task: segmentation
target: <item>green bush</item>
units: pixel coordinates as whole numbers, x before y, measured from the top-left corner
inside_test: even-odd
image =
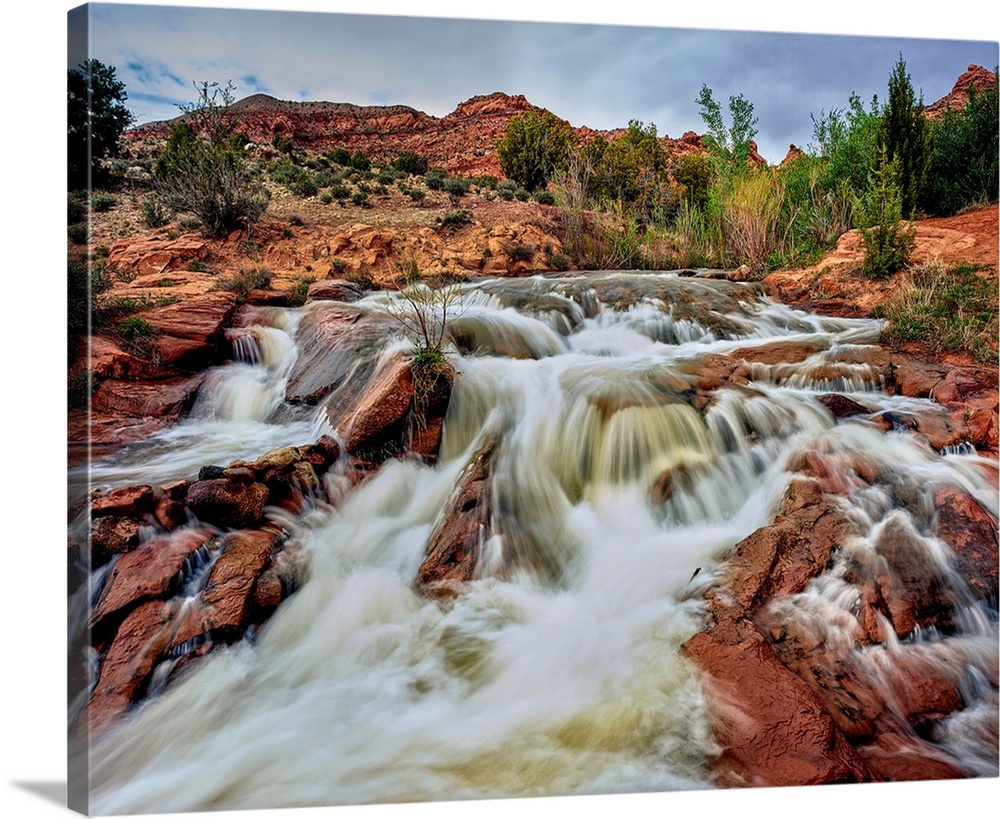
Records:
[[[287,158],[283,157],[270,164],[268,168],[268,173],[272,181],[280,184],[291,185],[301,177],[303,170]]]
[[[548,190],[540,190],[534,195],[534,199],[540,204],[547,205],[556,205],[556,199],[554,193]]]
[[[68,263],[67,290],[68,321],[67,325],[69,334],[73,335],[87,332],[92,318],[96,312],[97,297],[112,286],[110,280],[106,275],[103,264],[91,263],[84,259],[70,259]]]
[[[425,183],[430,190],[443,190],[445,181],[448,177],[447,173],[441,169],[434,168],[429,170],[424,177]]]
[[[125,341],[136,341],[145,338],[151,337],[157,334],[156,328],[145,320],[135,316],[131,316],[119,322],[118,329],[121,336]]]
[[[372,204],[368,198],[367,193],[359,189],[351,198],[352,203],[357,206],[364,208],[371,208]]]
[[[335,183],[329,187],[329,193],[334,199],[341,200],[345,200],[349,198],[351,194],[349,187],[339,183]]]
[[[421,176],[427,172],[428,168],[428,162],[427,158],[411,151],[403,151],[397,157],[392,166],[394,170],[410,175]]]
[[[308,175],[304,174],[289,187],[294,194],[302,198],[306,198],[314,196],[318,193],[319,189],[313,178]]]
[[[555,173],[565,166],[571,149],[576,143],[575,133],[569,124],[547,111],[538,111],[532,109],[517,115],[507,122],[503,136],[496,145],[497,156],[505,176],[517,182],[530,192],[545,188]]]
[[[87,211],[86,206],[75,198],[68,198],[67,221],[68,225],[74,225],[83,221],[87,215]]]
[[[158,198],[152,197],[144,200],[141,207],[143,221],[146,226],[152,229],[161,227],[169,222],[172,218],[172,214],[168,206]]]
[[[227,290],[235,292],[244,300],[252,290],[269,288],[273,275],[269,269],[260,266],[250,268],[240,269],[235,275],[219,280],[213,289],[220,290]]]
[[[351,162],[351,156],[350,152],[343,148],[335,148],[326,154],[326,157],[332,162],[338,165],[345,166],[349,166]]]
[[[360,171],[368,171],[371,167],[371,161],[359,148],[351,156],[348,164],[353,168]]]
[[[75,244],[86,244],[89,236],[89,226],[85,223],[78,224],[69,225],[68,232],[68,238]]]
[[[439,221],[442,226],[460,226],[472,222],[472,216],[471,212],[465,209],[460,209],[447,212]]]
[[[109,210],[117,204],[117,197],[112,194],[96,191],[91,195],[90,202],[91,208],[96,212],[105,212]]]
[[[861,233],[864,250],[863,274],[870,278],[885,278],[907,266],[914,242],[914,228],[902,224],[902,198],[897,160],[889,160],[884,146],[876,172],[872,174],[867,191],[855,200],[855,220]]]
[[[220,90],[214,82],[201,84],[197,103],[182,109],[187,116],[172,127],[167,145],[155,166],[154,177],[167,202],[177,211],[191,213],[199,218],[207,235],[217,235],[233,229],[246,228],[257,222],[267,209],[269,194],[260,179],[253,173],[244,150],[244,139],[234,132],[234,123],[228,113],[233,101],[231,84]]]
[[[969,100],[961,111],[949,110],[930,126],[934,151],[931,199],[930,210],[940,215],[951,215],[970,205],[996,203],[998,198],[998,120],[1000,116],[998,105],[998,91],[1000,83],[996,82],[989,88],[981,91],[973,85],[969,90]]]

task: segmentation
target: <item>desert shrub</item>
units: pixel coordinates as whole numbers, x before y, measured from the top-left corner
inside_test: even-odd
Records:
[[[556,198],[553,192],[548,190],[542,190],[535,193],[534,198],[539,204],[548,205],[556,205]]]
[[[71,242],[75,244],[86,244],[89,236],[89,226],[85,223],[69,225],[68,230],[68,236]]]
[[[447,173],[443,170],[438,168],[431,168],[424,176],[425,183],[428,188],[432,190],[443,190],[445,181],[448,177]]]
[[[462,178],[449,176],[444,180],[443,189],[448,195],[453,206],[457,206],[462,196],[466,195],[469,190],[469,185],[468,181]]]
[[[378,184],[385,186],[392,185],[396,180],[396,175],[390,170],[383,170],[375,177]]]
[[[409,175],[421,176],[427,172],[428,168],[428,162],[427,158],[411,151],[403,151],[397,157],[392,166],[394,170]]]
[[[288,158],[283,157],[268,165],[268,174],[271,180],[279,184],[291,185],[302,175],[303,171],[300,167],[296,165]]]
[[[855,221],[861,233],[864,250],[863,274],[870,278],[885,278],[902,269],[907,265],[914,242],[914,227],[902,224],[902,193],[898,179],[899,173],[897,161],[888,159],[886,150],[883,146],[877,170],[871,175],[868,188],[862,196],[856,197],[854,204]]]
[[[96,264],[83,259],[76,258],[68,260],[67,279],[67,327],[70,335],[88,332],[91,319],[96,311],[97,297],[112,285],[106,274],[103,264]]]
[[[339,175],[334,173],[327,169],[321,168],[313,174],[312,179],[317,188],[327,188],[339,181]]]
[[[343,148],[335,148],[326,154],[326,157],[332,162],[338,165],[345,166],[350,165],[351,160],[351,156],[350,152]]]
[[[371,160],[359,149],[352,154],[348,163],[350,167],[360,171],[369,171],[371,167]]]
[[[329,187],[329,193],[334,199],[341,200],[346,200],[351,196],[350,188],[345,185],[337,182]]]
[[[553,253],[549,251],[546,256],[545,261],[546,265],[549,269],[564,272],[570,269],[571,265],[571,261],[568,256],[562,253]]]
[[[703,207],[707,204],[709,196],[709,189],[712,179],[712,172],[710,160],[701,154],[691,154],[680,155],[673,166],[672,176],[679,186],[679,199],[694,207]]]
[[[199,218],[206,233],[216,235],[235,228],[246,228],[257,222],[267,209],[269,194],[260,180],[252,172],[243,147],[244,140],[233,131],[233,122],[227,114],[233,100],[231,83],[221,90],[215,83],[204,82],[198,90],[198,102],[182,108],[187,117],[172,127],[166,147],[156,163],[154,175],[160,190],[174,210],[193,214]]]
[[[470,179],[471,184],[477,186],[482,191],[488,189],[495,190],[499,183],[499,180],[496,176],[487,174],[488,175],[481,175]]]
[[[300,214],[294,213],[289,215],[287,219],[290,225],[297,226],[302,226],[306,223]]]
[[[154,229],[169,223],[173,215],[168,205],[160,199],[156,197],[151,197],[146,199],[142,203],[141,208],[143,223],[148,227]]]
[[[498,183],[496,190],[497,194],[503,199],[507,201],[511,201],[515,198],[520,186],[513,180],[508,179]]]
[[[318,193],[319,189],[314,179],[307,174],[303,174],[300,178],[295,181],[290,187],[291,191],[296,195],[302,198],[306,198],[314,196]]]
[[[534,259],[536,253],[536,249],[533,245],[517,244],[508,249],[508,258],[512,261],[525,261],[529,262]]]
[[[294,280],[293,285],[288,296],[288,304],[291,306],[300,306],[305,303],[308,291],[310,285],[316,281],[316,277],[299,277]]]
[[[87,215],[87,209],[85,205],[75,198],[69,196],[67,204],[67,224],[74,225],[83,221]]]
[[[415,188],[410,188],[405,191],[406,194],[413,202],[418,204],[424,201],[426,193],[423,189]]]
[[[242,298],[246,298],[252,290],[267,289],[270,285],[273,275],[270,270],[264,267],[255,267],[239,269],[233,276],[224,278],[218,281],[213,289],[220,290],[227,290],[235,292]]]
[[[90,198],[90,204],[92,209],[96,212],[105,212],[109,210],[117,204],[117,197],[112,194],[99,191],[95,191]]]
[[[362,190],[358,190],[351,198],[352,203],[357,206],[364,208],[368,208],[372,207],[372,203],[370,201],[366,192]]]
[[[465,209],[460,209],[447,212],[444,216],[439,219],[440,224],[445,227],[452,226],[459,226],[470,223],[472,219],[472,213]]]
[[[966,350],[981,362],[995,364],[997,360],[998,318],[996,306],[996,277],[987,275],[969,265],[950,266],[938,261],[934,261],[908,272],[892,301],[877,309],[876,314],[888,322],[884,335],[890,342],[922,341],[939,350]]]
[[[135,341],[143,338],[147,338],[157,334],[156,328],[148,322],[136,316],[131,316],[119,322],[118,330],[122,338],[126,341]]]
[[[321,193],[320,200],[323,204],[331,204],[334,200],[334,196],[328,191]]]

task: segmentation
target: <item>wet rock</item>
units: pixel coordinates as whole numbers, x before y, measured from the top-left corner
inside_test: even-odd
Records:
[[[225,528],[246,528],[262,521],[269,492],[268,487],[261,483],[253,482],[237,482],[224,478],[197,481],[191,485],[186,496],[186,504],[198,519]]]
[[[937,511],[937,535],[953,550],[952,565],[959,576],[963,578],[974,598],[980,600],[992,600],[993,609],[997,609],[998,582],[998,524],[996,519],[968,493],[956,488],[940,489],[935,496],[935,507]]]
[[[751,347],[742,348],[731,351],[730,356],[747,362],[769,365],[791,364],[800,363],[816,353],[828,348],[829,344],[826,340],[817,340],[813,341],[776,341]]]
[[[937,386],[945,377],[949,369],[946,365],[928,362],[905,354],[899,354],[893,358],[894,370],[893,377],[896,393],[910,397],[929,398]]]
[[[153,670],[166,648],[169,638],[166,628],[171,618],[172,606],[161,600],[148,600],[131,611],[122,623],[111,646],[101,662],[99,676],[90,700],[89,715],[91,732],[99,732],[126,713],[133,703],[145,696]]]
[[[751,610],[776,597],[797,593],[826,568],[832,552],[850,533],[849,523],[843,513],[824,497],[817,482],[806,479],[796,479],[784,496],[780,512],[772,524],[760,528],[735,545],[727,557],[725,583],[741,606]]]
[[[90,533],[92,563],[96,567],[106,564],[114,555],[127,553],[139,545],[139,535],[142,523],[132,518],[109,516],[98,518],[92,522]]]
[[[963,402],[981,393],[992,391],[996,392],[998,388],[997,375],[996,370],[974,367],[957,367],[950,370],[942,381],[933,387],[933,398],[942,403]]]
[[[712,731],[723,749],[712,765],[721,786],[782,786],[871,781],[879,778],[858,755],[803,680],[787,668],[764,635],[750,622],[743,607],[724,592],[711,593],[708,599],[709,625],[684,644],[682,651],[701,674]]]
[[[860,746],[857,751],[867,765],[882,779],[893,782],[928,781],[965,778],[966,774],[957,765],[957,761],[951,759],[937,748],[908,734],[883,734],[878,737],[876,743]]]
[[[178,419],[192,406],[203,379],[201,375],[190,377],[183,377],[154,382],[141,382],[108,380],[101,382],[92,395],[91,405],[94,412],[136,418]]]
[[[176,591],[182,579],[182,570],[190,557],[208,544],[213,535],[211,530],[202,527],[179,531],[147,542],[119,558],[110,572],[89,620],[90,627],[100,634],[111,630],[124,613],[138,604],[151,599],[166,599]]]
[[[318,302],[307,306],[299,326],[296,337],[300,353],[291,371],[286,387],[286,400],[292,403],[316,404],[331,393],[341,407],[352,403],[364,388],[378,364],[378,352],[391,337],[401,332],[401,326],[391,316]]]
[[[114,489],[105,494],[94,497],[91,503],[91,514],[92,518],[107,516],[122,516],[136,518],[141,518],[153,510],[155,498],[153,488],[147,485],[139,485]]]
[[[306,302],[329,300],[348,303],[357,301],[365,295],[365,291],[360,286],[344,280],[328,279],[315,282],[309,285],[306,297]]]
[[[213,291],[199,295],[191,296],[178,303],[139,312],[135,315],[153,326],[159,335],[185,339],[213,346],[224,340],[224,330],[231,323],[238,305],[238,297],[235,293],[227,291]]]
[[[418,571],[416,581],[418,588],[432,596],[437,590],[447,596],[457,588],[455,582],[470,581],[473,577],[482,544],[492,535],[493,465],[498,452],[498,439],[492,436],[477,451],[465,468],[452,495],[430,536],[425,558]]]
[[[835,419],[839,420],[860,415],[868,415],[872,413],[871,409],[843,395],[834,393],[829,393],[820,396],[817,400],[832,414]]]

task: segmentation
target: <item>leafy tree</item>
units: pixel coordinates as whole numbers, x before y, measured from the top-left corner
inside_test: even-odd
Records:
[[[101,161],[117,154],[119,140],[123,132],[134,120],[134,116],[124,104],[127,97],[125,86],[116,76],[116,69],[95,59],[90,59],[68,72],[68,186],[69,190],[86,189],[103,180]]]
[[[906,266],[914,243],[914,228],[901,223],[902,209],[902,187],[900,183],[899,158],[888,158],[887,148],[883,146],[876,171],[871,175],[867,191],[855,200],[855,220],[860,230],[864,247],[863,274],[870,278],[886,278]]]
[[[833,191],[844,186],[856,195],[860,195],[867,187],[870,175],[876,169],[879,158],[882,126],[882,110],[877,96],[873,96],[867,109],[856,94],[851,94],[847,109],[835,109],[828,114],[822,113],[818,119],[812,115],[814,130],[810,153],[827,160],[818,180],[823,189]]]
[[[970,203],[996,203],[998,198],[998,123],[1000,116],[998,108],[998,90],[1000,83],[995,82],[991,87],[981,90],[972,85],[968,90],[968,102],[961,111],[947,110],[941,118],[931,124],[932,143],[934,152],[931,211],[944,215],[951,215]]]
[[[902,211],[908,218],[924,203],[928,187],[930,163],[932,156],[929,138],[930,134],[923,112],[923,102],[916,97],[901,53],[888,81],[888,98],[882,121],[882,138],[889,161],[898,160],[902,200]]]
[[[724,169],[739,171],[745,169],[753,148],[752,141],[757,134],[756,125],[758,120],[753,114],[753,105],[741,95],[729,97],[730,126],[725,127],[721,106],[714,98],[712,91],[708,86],[703,84],[697,100],[700,108],[700,114],[707,128],[705,142],[711,154]]]
[[[268,207],[269,195],[261,180],[254,174],[246,157],[243,139],[235,132],[230,110],[233,100],[231,82],[223,89],[216,83],[203,82],[198,88],[198,102],[180,108],[187,116],[171,128],[166,147],[154,166],[154,177],[161,193],[173,209],[194,214],[200,219],[207,234],[217,235],[232,229],[245,228],[258,221]]]
[[[555,172],[565,167],[570,150],[576,141],[574,132],[568,124],[547,111],[528,110],[514,117],[508,122],[503,137],[497,142],[497,153],[504,174],[531,192],[545,188]]]
[[[666,205],[670,197],[670,188],[666,170],[666,155],[654,124],[644,125],[641,121],[631,120],[626,132],[619,138],[606,144],[601,151],[600,160],[594,171],[593,188],[595,195],[624,203],[637,215],[647,221],[651,220],[659,209]]]
[[[703,207],[707,204],[709,197],[709,189],[711,182],[711,167],[710,162],[704,155],[689,153],[681,156],[676,160],[672,174],[679,187],[680,198],[691,207]]]

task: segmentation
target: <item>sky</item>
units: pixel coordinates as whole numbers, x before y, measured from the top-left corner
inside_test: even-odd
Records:
[[[928,104],[944,96],[971,63],[993,68],[998,62],[997,35],[985,24],[958,39],[888,36],[892,28],[861,35],[723,30],[705,14],[700,26],[633,25],[574,22],[450,18],[422,3],[422,17],[309,11],[104,4],[93,4],[90,15],[90,55],[114,67],[127,89],[129,106],[140,123],[177,116],[178,106],[195,100],[194,83],[233,81],[237,98],[263,92],[284,100],[316,100],[373,105],[407,105],[440,118],[470,97],[499,91],[520,95],[576,125],[608,130],[626,126],[632,119],[655,124],[660,135],[681,136],[686,130],[705,131],[696,99],[704,83],[726,110],[728,98],[741,94],[755,106],[759,151],[771,162],[779,162],[792,142],[805,149],[813,139],[813,116],[846,106],[853,92],[867,103],[875,94],[884,99],[888,77],[901,54],[915,90]],[[331,2],[318,7],[349,12],[355,5]],[[84,55],[70,53],[71,68]]]

